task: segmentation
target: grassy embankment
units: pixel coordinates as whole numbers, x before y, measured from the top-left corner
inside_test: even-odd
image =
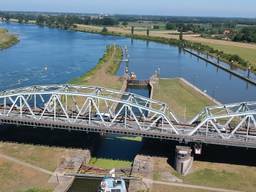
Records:
[[[15,44],[19,41],[18,37],[14,35],[9,33],[8,31],[4,29],[0,29],[0,49],[3,49],[8,48]]]
[[[190,119],[196,115],[198,113],[206,106],[210,105],[214,105],[214,102],[189,86],[179,79],[159,79],[159,84],[154,86],[153,98],[165,102],[169,105],[171,111],[175,113],[180,120],[186,121]]]
[[[254,52],[256,51],[256,45],[254,44],[233,42],[221,40],[215,40],[203,38],[198,35],[188,35],[184,34],[183,41],[178,40],[179,36],[174,31],[168,30],[154,30],[150,32],[149,36],[146,36],[146,32],[140,29],[139,30],[135,30],[134,35],[130,35],[130,27],[122,27],[118,26],[114,27],[108,27],[108,32],[102,33],[102,27],[97,26],[83,25],[76,25],[72,29],[74,30],[95,33],[98,33],[112,35],[116,35],[136,38],[139,39],[153,41],[163,43],[171,44],[179,46],[188,48],[192,48],[201,52],[207,53],[215,57],[220,57],[220,61],[221,60],[225,62],[230,63],[234,66],[246,69],[250,66],[253,71],[256,72],[256,65],[255,56]]]
[[[68,149],[64,148],[43,146],[26,144],[16,143],[0,142],[0,153],[17,159],[22,161],[39,167],[50,171],[54,171],[57,167],[61,161],[63,157],[71,153],[74,149]],[[13,192],[25,190],[35,187],[36,188],[49,189],[49,191],[53,189],[54,185],[48,183],[50,175],[41,172],[22,165],[15,162],[9,161],[3,158],[0,158],[0,192],[4,191]]]
[[[122,50],[119,46],[115,45],[110,45],[112,46],[108,46],[103,57],[101,58],[96,66],[88,72],[78,78],[76,78],[70,82],[71,84],[88,85],[92,85],[99,86],[116,89],[121,89],[121,88],[123,84],[123,79],[120,77],[115,76],[115,75],[119,68],[122,58]]]
[[[241,165],[237,164],[216,162],[210,162],[195,160],[193,163],[192,171],[186,176],[181,176],[172,168],[168,162],[167,158],[161,158],[159,157],[154,159],[154,169],[153,176],[154,180],[159,181],[166,181],[166,175],[170,174],[174,175],[183,181],[183,183],[188,184],[211,187],[241,191],[254,192],[256,187],[256,167],[254,166]],[[162,185],[154,185],[152,191],[158,187],[159,191],[163,192],[168,191],[175,191],[179,192],[188,191],[201,191],[187,188],[166,186]],[[223,149],[220,156],[221,157],[226,149]],[[219,153],[219,149],[215,154]],[[230,154],[231,151],[227,152]],[[246,154],[246,152],[243,153]]]
[[[206,186],[223,188],[237,190],[252,192],[255,191],[256,185],[256,168],[254,167],[239,165],[226,164],[218,163],[211,163],[205,162],[195,161],[193,167],[193,172],[185,177],[183,177],[184,182],[190,184],[201,185],[202,183]]]
[[[255,55],[256,49],[256,44],[250,43],[245,43],[228,41],[222,40],[210,39],[204,38],[197,36],[184,36],[185,39],[189,41],[201,43],[209,46],[213,48],[224,52],[225,53],[232,54],[236,54],[238,55],[245,60],[250,62],[251,65],[256,66],[256,53]]]

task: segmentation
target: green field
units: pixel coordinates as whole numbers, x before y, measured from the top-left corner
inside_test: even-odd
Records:
[[[131,161],[116,160],[100,158],[93,157],[93,159],[92,157],[89,163],[89,165],[96,167],[105,169],[122,168],[126,168],[131,167],[132,163]]]
[[[153,98],[165,102],[169,105],[171,111],[174,112],[177,117],[181,120],[186,121],[192,118],[193,117],[202,110],[205,106],[210,105],[214,105],[213,101],[210,100],[206,97],[183,82],[179,79],[160,79],[159,81],[159,85],[154,86],[154,89]]]
[[[233,167],[233,169],[228,171],[224,170],[216,170],[207,168],[196,171],[183,178],[184,182],[187,183],[191,184],[208,186],[213,187],[230,189],[237,190],[252,192],[255,191],[256,186],[256,182],[254,169],[255,168],[251,169],[248,167],[236,166],[238,167]]]
[[[235,54],[239,55],[239,56],[247,61],[248,61],[255,66],[256,66],[256,49],[243,47],[239,47],[228,45],[219,45],[208,43],[207,44],[215,49],[217,49],[229,54]]]

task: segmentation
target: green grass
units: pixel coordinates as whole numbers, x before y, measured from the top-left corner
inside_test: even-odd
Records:
[[[34,145],[24,144],[8,143],[0,142],[0,153],[2,153],[18,159],[33,165],[35,165],[48,170],[50,171],[54,171],[60,162],[61,156],[61,155],[66,153],[64,152],[68,150],[64,148],[53,147]]]
[[[256,66],[256,50],[252,48],[244,48],[228,45],[218,45],[210,43],[207,43],[207,44],[215,49],[217,49],[229,54],[236,54],[238,55],[245,60],[248,61],[255,66]]]
[[[0,179],[3,178],[7,180],[9,179],[13,179],[16,175],[13,171],[12,173],[11,167],[12,167],[11,163],[7,162],[4,162],[0,164]],[[1,181],[0,183],[1,185]]]
[[[206,97],[201,94],[197,91],[193,89],[189,86],[184,83],[179,79],[160,79],[159,84],[159,86],[154,86],[154,90],[153,97],[155,99],[157,99],[167,103],[172,111],[176,114],[178,118],[182,120],[186,120],[190,119],[200,112],[204,107],[209,105],[213,105],[213,102],[211,101]]]
[[[157,171],[153,173],[153,180],[155,181],[159,181],[161,178],[161,174]]]
[[[229,172],[222,170],[221,171],[217,170],[207,169],[200,170],[193,173],[183,178],[185,182],[186,183],[198,185],[202,185],[214,187],[224,188],[231,189],[237,189],[244,190],[246,189],[244,188],[249,186],[247,182],[242,179],[243,178],[242,174],[237,173]],[[255,183],[251,183],[251,184],[255,185]]]
[[[132,164],[133,163],[129,161],[117,160],[109,159],[97,158],[93,157],[93,159],[92,157],[89,163],[89,165],[97,167],[106,169],[119,168],[127,168],[131,166]]]

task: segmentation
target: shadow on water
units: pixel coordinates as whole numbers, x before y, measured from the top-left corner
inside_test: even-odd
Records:
[[[91,134],[93,133],[88,134],[84,132],[72,131],[61,130],[53,129],[54,130],[43,128],[22,127],[14,126],[7,125],[5,126],[0,126],[0,141],[7,142],[14,142],[28,144],[39,145],[52,146],[69,148],[90,149],[94,144],[100,137],[98,134]]]
[[[100,184],[101,180],[94,180],[88,179],[76,178],[73,184],[69,190],[67,191],[70,192],[96,192]]]
[[[93,151],[93,155],[99,158],[115,159],[128,161],[132,161],[137,154],[164,157],[168,157],[171,165],[173,165],[175,153],[175,146],[179,143],[150,139],[145,139],[141,142],[129,140],[125,138],[113,136],[103,137],[97,134],[88,134],[84,132],[59,130],[54,130],[42,128],[21,127],[13,126],[2,126],[0,128],[0,141],[5,142],[13,142],[37,145],[41,145],[72,148],[89,149],[93,146],[97,149]],[[210,145],[203,145],[202,155],[196,155],[195,160],[199,161],[234,164],[241,165],[256,166],[254,158],[256,154],[256,149],[251,149]]]
[[[92,156],[94,157],[106,159],[118,160],[129,161],[133,161],[133,160],[136,155],[141,149],[142,145],[143,147],[143,142],[138,141],[134,141],[123,137],[112,136],[108,136],[106,137],[102,138],[101,137],[97,143],[96,150],[93,151]]]
[[[202,154],[200,155],[195,155],[194,157],[196,161],[210,162],[215,163],[221,163],[239,165],[252,166],[256,166],[255,158],[254,158],[256,154],[256,150],[254,149],[250,149],[234,147],[230,147],[213,145],[204,145],[203,147]],[[174,166],[175,154],[175,149],[176,145],[180,145],[176,142],[172,142],[164,141],[149,139],[144,139],[143,142],[143,147],[140,153],[140,154],[145,155],[153,156],[166,157],[168,158],[168,163],[172,166]]]
[[[195,160],[209,162],[221,163],[225,163],[239,165],[256,166],[255,156],[256,154],[256,150],[254,149],[250,149],[234,147],[230,147],[213,145],[206,145],[208,146],[203,146],[202,156],[197,156],[196,155]]]

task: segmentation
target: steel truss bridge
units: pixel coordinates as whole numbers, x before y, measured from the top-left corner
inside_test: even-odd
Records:
[[[99,87],[88,86],[60,85],[48,85],[46,86],[34,86],[22,88],[0,92],[0,123],[13,125],[39,127],[55,129],[60,129],[90,132],[105,134],[114,134],[132,136],[141,136],[147,138],[170,140],[187,143],[202,143],[222,145],[252,148],[256,148],[256,102],[247,102],[207,107],[188,123],[180,123],[165,103],[131,93],[118,91]]]

